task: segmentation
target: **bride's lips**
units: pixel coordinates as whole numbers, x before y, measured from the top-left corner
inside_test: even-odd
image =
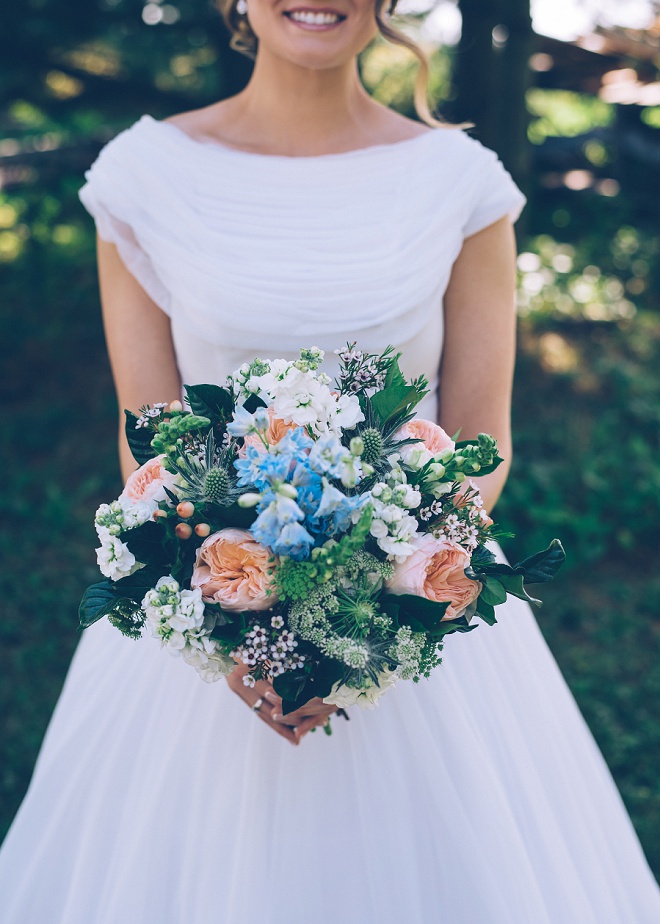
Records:
[[[297,5],[283,11],[283,16],[295,26],[310,31],[327,31],[337,28],[346,19],[346,15],[331,7],[324,7],[320,8],[301,5]]]

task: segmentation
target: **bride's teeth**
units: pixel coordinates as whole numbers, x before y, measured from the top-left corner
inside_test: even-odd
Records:
[[[325,24],[331,24],[337,22],[339,18],[338,14],[326,13],[316,13],[309,11],[293,11],[289,13],[290,18],[299,21],[311,24],[316,24],[320,25]]]

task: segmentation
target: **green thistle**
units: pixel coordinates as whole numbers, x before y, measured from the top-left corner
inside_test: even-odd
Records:
[[[231,486],[230,478],[226,469],[220,465],[209,469],[203,477],[203,491],[206,499],[212,502],[221,503],[228,493]]]
[[[384,442],[381,432],[376,427],[369,427],[360,433],[362,439],[364,444],[364,449],[361,456],[362,460],[368,464],[372,465],[380,460],[383,452]]]

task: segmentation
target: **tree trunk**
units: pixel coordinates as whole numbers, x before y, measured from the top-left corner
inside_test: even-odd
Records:
[[[530,151],[527,135],[526,91],[529,85],[529,59],[534,49],[529,0],[458,0],[463,22],[462,35],[455,54],[453,79],[454,99],[451,114],[452,120],[476,123],[472,133],[487,146],[496,151],[518,184],[527,192],[530,170]]]

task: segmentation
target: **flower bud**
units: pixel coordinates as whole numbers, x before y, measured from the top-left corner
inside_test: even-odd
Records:
[[[195,526],[194,531],[197,536],[204,538],[210,534],[211,530],[211,526],[207,523],[200,523]]]
[[[361,456],[364,451],[364,440],[359,436],[351,438],[349,446],[351,454],[355,456]]]
[[[172,413],[178,413],[182,412],[183,408],[181,401],[175,400],[169,403],[169,411]]]
[[[195,510],[193,502],[188,501],[183,501],[178,504],[176,508],[176,512],[181,518],[186,519],[190,518],[194,514]]]
[[[237,503],[242,508],[250,508],[255,506],[261,501],[261,494],[253,492],[246,492],[239,497]]]
[[[178,523],[175,528],[175,532],[178,538],[182,540],[186,540],[190,538],[192,534],[192,529],[190,525],[186,523]]]
[[[282,495],[291,499],[296,499],[298,495],[297,489],[292,485],[286,482],[279,485],[277,492]]]

